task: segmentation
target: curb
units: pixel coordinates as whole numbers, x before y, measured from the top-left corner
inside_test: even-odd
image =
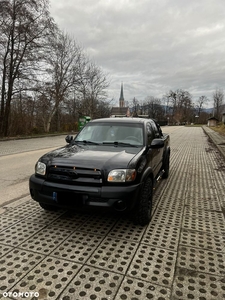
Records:
[[[205,133],[217,148],[218,149],[220,153],[223,157],[225,160],[225,137],[213,130],[206,126],[202,126],[202,128]]]

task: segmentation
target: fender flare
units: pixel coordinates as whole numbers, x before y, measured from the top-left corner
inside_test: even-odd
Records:
[[[151,177],[151,178],[154,183],[154,177],[153,172],[151,167],[148,167],[148,169],[147,167],[141,177],[141,180],[140,181],[142,185],[143,183],[146,179],[146,178]]]
[[[170,147],[168,146],[165,150],[163,154],[163,157],[161,170],[165,171],[164,172],[162,176],[163,180],[164,179],[168,178],[169,174],[170,162]]]
[[[167,156],[171,156],[170,155],[171,150],[170,152],[170,146],[166,147],[166,148],[163,153],[163,159],[162,163],[164,164],[164,162]]]

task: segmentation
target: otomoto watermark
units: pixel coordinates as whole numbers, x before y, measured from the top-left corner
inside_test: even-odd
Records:
[[[39,297],[39,293],[37,292],[5,292],[2,294],[4,298],[8,297],[23,298]]]

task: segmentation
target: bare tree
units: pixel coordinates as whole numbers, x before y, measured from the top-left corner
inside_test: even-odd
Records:
[[[106,89],[109,84],[106,76],[99,67],[89,61],[83,51],[71,37],[60,31],[49,14],[49,0],[0,0],[0,95],[0,135],[6,136],[11,133],[17,134],[32,131],[32,127],[39,127],[47,132],[50,130],[50,126],[54,123],[55,129],[59,131],[61,119],[65,121],[68,115],[78,118],[79,113],[87,113],[93,118],[106,114],[109,104],[106,100]],[[26,121],[26,126],[21,125],[21,120]],[[29,109],[26,108],[29,103]]]
[[[45,113],[42,118],[45,132],[49,132],[53,119],[56,124],[56,130],[60,131],[60,123],[61,115],[64,113],[71,115],[70,110],[74,116],[77,117],[82,114],[88,115],[93,118],[100,114],[98,112],[100,102],[106,97],[105,89],[107,88],[108,82],[101,69],[89,61],[83,51],[75,41],[67,34],[57,29],[54,34],[49,40],[49,48],[46,54],[46,74],[41,83],[42,84],[37,85],[37,89],[40,93],[39,104],[45,109]]]
[[[136,116],[134,117],[138,116],[139,112],[139,102],[137,98],[136,100],[135,96],[132,101],[132,106],[133,116]]]
[[[13,96],[20,91],[18,87],[21,81],[27,81],[27,85],[31,79],[33,79],[35,67],[40,58],[41,52],[40,50],[43,43],[43,40],[53,23],[49,16],[48,5],[48,0],[11,0],[6,1],[0,1],[0,17],[1,21],[0,32],[0,64],[2,73],[1,84],[1,96],[0,119],[0,134],[6,136],[8,135],[10,111]]]
[[[202,113],[204,106],[208,101],[208,98],[205,96],[203,95],[199,97],[196,103],[196,116],[198,119],[200,123],[204,123],[205,121],[205,117],[203,116],[202,118]]]
[[[205,105],[208,101],[208,98],[207,97],[203,95],[202,97],[201,95],[197,101],[196,105],[197,111],[197,115],[200,117],[202,109],[203,109],[204,103]]]
[[[81,91],[83,96],[80,109],[81,109],[80,113],[83,114],[89,115],[91,118],[95,118],[98,113],[98,109],[100,105],[102,108],[102,102],[105,101],[107,95],[106,90],[106,89],[109,85],[109,83],[106,76],[101,69],[94,64],[92,63],[87,63],[85,71],[81,80]]]
[[[221,107],[223,103],[224,98],[224,94],[223,90],[219,89],[215,89],[217,90],[213,93],[214,107],[214,115],[219,121],[221,118]]]
[[[22,93],[18,94],[17,93],[17,97],[13,97],[11,104],[10,120],[9,127],[9,132],[11,132],[15,135],[21,135],[21,134],[25,135],[30,133],[30,129],[34,127],[34,122],[33,124],[34,118],[33,119],[34,113],[34,102],[32,98],[25,93],[20,92]]]
[[[193,107],[192,98],[191,94],[187,91],[181,89],[177,89],[179,90],[173,91],[172,90],[167,93],[165,97],[166,97],[168,102],[171,107],[171,112],[172,122],[180,124],[181,123],[190,122],[192,118],[193,114]]]
[[[147,96],[143,104],[144,110],[150,117],[155,119],[157,120],[161,120],[163,119],[164,111],[162,106],[161,99],[153,97],[154,96]]]
[[[83,58],[82,50],[69,35],[64,33],[57,29],[49,41],[49,48],[47,53],[46,51],[46,59],[45,63],[46,67],[46,76],[42,78],[42,82],[38,84],[36,88],[41,95],[39,104],[45,107],[45,113],[43,117],[44,128],[46,132],[49,132],[53,117],[57,118],[57,131],[60,127],[59,120],[60,111],[65,101],[76,87],[79,86],[80,78],[80,62]]]

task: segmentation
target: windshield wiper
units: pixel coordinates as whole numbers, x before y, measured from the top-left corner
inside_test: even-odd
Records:
[[[76,141],[76,139],[74,142],[78,143],[91,144],[95,145],[99,145],[99,143],[87,140]]]
[[[139,147],[142,145],[136,145],[128,143],[121,142],[115,141],[113,142],[103,142],[102,144],[118,146],[122,146],[135,147]]]

